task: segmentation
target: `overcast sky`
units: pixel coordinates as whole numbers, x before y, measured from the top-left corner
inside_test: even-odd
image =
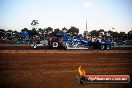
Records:
[[[51,27],[55,29],[56,28],[60,28],[60,29],[64,27],[69,28],[72,26],[74,26],[80,29],[80,33],[82,33],[86,28],[86,20],[87,18],[88,27],[88,31],[94,30],[98,30],[100,29],[118,31],[118,32],[123,31],[127,32],[131,30],[132,30],[132,0],[0,0],[0,28],[3,28],[7,30],[10,29],[20,31],[21,29],[26,27],[27,28],[31,29],[31,25],[30,25],[32,20],[38,20],[39,24],[38,27],[44,28]],[[114,28],[116,29],[111,29]]]

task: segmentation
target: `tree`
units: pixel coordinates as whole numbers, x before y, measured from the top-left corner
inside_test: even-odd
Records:
[[[55,29],[54,30],[53,35],[57,36],[58,34],[62,34],[63,36],[63,32],[58,28],[57,28]]]
[[[49,27],[45,29],[45,31],[46,35],[47,35],[52,32],[53,32],[53,28]]]
[[[55,33],[62,31],[58,28],[57,28],[55,29],[54,30],[54,34],[57,34]]]
[[[38,33],[43,35],[44,34],[44,30],[41,28],[39,28],[38,31]]]
[[[99,32],[97,30],[93,30],[90,32],[91,36],[95,36],[95,37],[99,36]]]
[[[4,29],[0,29],[0,37],[4,36],[5,34],[5,30]]]
[[[19,32],[15,30],[14,33],[18,33]]]
[[[105,32],[104,29],[101,29],[97,32]]]
[[[33,20],[31,23],[32,28],[37,29],[39,29],[37,27],[39,23],[38,24],[38,20]]]
[[[11,30],[7,30],[7,32],[14,32]]]
[[[36,29],[34,27],[31,31],[31,35],[34,36],[34,35],[38,35],[38,33]]]
[[[36,26],[38,23],[39,25],[38,20],[33,20],[31,23],[32,26]]]
[[[120,32],[119,34],[119,38],[123,40],[125,40],[125,32]]]
[[[128,39],[132,40],[132,30],[128,32]]]
[[[5,32],[5,30],[4,29],[0,29],[0,32]]]
[[[73,26],[71,28],[67,30],[67,34],[68,33],[72,35],[77,35],[79,33],[79,29]]]
[[[113,33],[113,31],[109,30],[108,32],[111,36]]]
[[[33,36],[32,30],[28,30],[30,38],[32,36]]]
[[[113,37],[114,38],[119,39],[119,33],[118,32],[114,32],[111,34]]]
[[[26,28],[24,28],[20,31],[23,32],[28,32],[28,29]]]
[[[62,32],[67,32],[68,29],[64,27],[63,29],[62,27]]]

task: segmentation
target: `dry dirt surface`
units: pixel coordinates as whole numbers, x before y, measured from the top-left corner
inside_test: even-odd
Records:
[[[110,83],[104,84],[106,83],[100,84],[102,83],[94,84],[87,84],[83,85],[77,84],[78,67],[81,65],[84,70],[85,70],[87,75],[99,75],[97,74],[105,75],[103,74],[110,75],[108,74],[115,75],[128,75],[132,76],[132,68],[131,70],[132,64],[132,50],[47,50],[49,49],[41,50],[20,50],[16,49],[18,50],[0,50],[0,88],[132,88],[132,83],[123,83],[125,84],[117,83],[114,84]]]
[[[23,44],[0,44],[0,50],[34,50],[33,47],[29,46],[31,45]],[[112,50],[132,50],[132,45],[122,45],[124,46],[121,45],[119,46],[112,46]],[[37,47],[37,50],[41,50],[48,49],[50,48],[47,46],[42,46],[40,47],[41,46]],[[59,48],[62,49],[64,50],[64,48]],[[88,49],[93,50],[91,48]],[[35,48],[35,50],[36,50],[36,49]]]

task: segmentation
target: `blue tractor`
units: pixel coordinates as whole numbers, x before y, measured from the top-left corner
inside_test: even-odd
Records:
[[[107,40],[103,41],[105,40],[98,38],[92,38],[91,40],[87,40],[89,39],[78,37],[80,38],[72,38],[68,36],[65,36],[63,42],[63,46],[67,49],[87,49],[91,48],[98,49],[103,49],[101,50],[107,49],[107,50],[111,49],[111,44],[113,44],[109,41],[105,41]]]

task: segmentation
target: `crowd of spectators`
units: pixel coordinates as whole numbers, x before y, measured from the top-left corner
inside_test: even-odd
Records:
[[[6,31],[0,30],[0,44],[33,44],[35,41],[35,43],[39,41],[46,40],[48,40],[48,37],[44,35],[40,34],[34,35],[30,35],[30,33],[28,32],[24,32],[10,31]],[[121,39],[116,38],[112,36],[113,42],[113,44],[118,45],[132,45],[132,41],[131,36],[127,38],[127,37],[123,39],[119,38]]]
[[[0,44],[30,44],[34,42],[32,41],[35,41],[40,40],[41,36],[36,36],[38,35],[33,36],[29,36],[26,31],[25,33],[22,32],[16,32],[18,33],[10,32],[3,32],[5,33],[0,33]]]

